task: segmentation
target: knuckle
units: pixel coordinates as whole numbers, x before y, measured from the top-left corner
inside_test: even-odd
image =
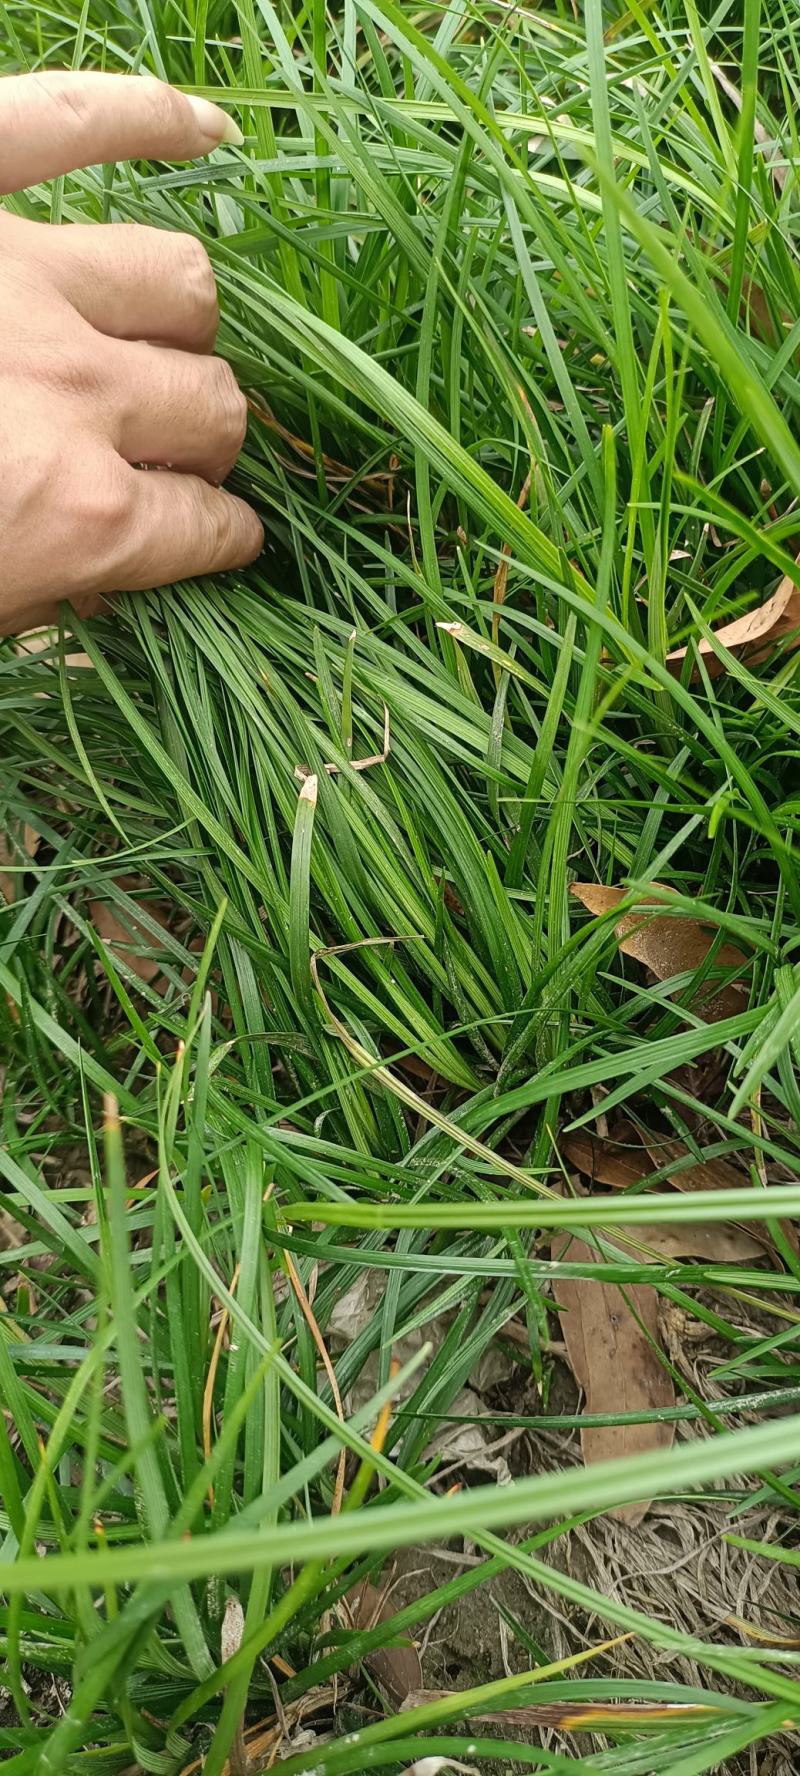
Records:
[[[105,385],[105,371],[101,353],[92,349],[87,329],[87,338],[83,339],[80,334],[73,340],[55,345],[52,350],[45,349],[39,354],[36,370],[39,380],[57,393],[81,399],[96,399]]]
[[[88,448],[85,455],[73,468],[68,483],[69,528],[72,546],[68,554],[82,563],[81,584],[90,593],[110,586],[115,565],[124,555],[129,534],[132,511],[124,474],[112,455],[106,457]]]
[[[92,108],[80,81],[66,73],[59,73],[48,84],[48,96],[60,128],[66,133],[82,135],[90,128],[92,119]]]
[[[179,250],[182,261],[184,276],[194,294],[216,301],[216,284],[213,270],[207,250],[198,238],[190,234],[180,234],[175,236],[175,240],[180,243]]]
[[[92,533],[107,554],[118,548],[122,532],[130,517],[131,503],[128,487],[128,478],[118,470],[113,457],[109,463],[103,463],[93,477],[85,502],[85,520],[91,527]]]
[[[192,235],[177,234],[172,237],[171,244],[179,278],[196,335],[200,338],[215,333],[218,314],[216,281],[209,256],[201,242]]]
[[[227,451],[238,454],[244,441],[247,425],[247,404],[244,396],[229,365],[223,359],[213,359],[214,398],[220,419],[221,444]]]
[[[215,560],[225,559],[230,551],[234,534],[233,515],[230,509],[230,501],[223,495],[217,495],[216,499],[204,499],[205,531],[210,556]]]
[[[202,539],[202,554],[207,571],[227,562],[234,556],[237,534],[236,511],[235,502],[223,493],[209,490],[203,483],[196,483],[193,496],[194,516],[198,538]]]
[[[138,96],[143,97],[147,112],[147,117],[154,134],[167,136],[171,133],[176,121],[176,96],[173,89],[166,82],[149,75],[138,77],[139,91]]]

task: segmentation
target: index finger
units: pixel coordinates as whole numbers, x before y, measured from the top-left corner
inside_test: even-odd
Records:
[[[0,78],[0,193],[21,190],[40,181],[83,167],[110,161],[132,159],[188,160],[205,155],[223,141],[239,146],[244,139],[236,123],[211,101],[184,94],[151,76],[122,75],[82,72],[39,72]]]

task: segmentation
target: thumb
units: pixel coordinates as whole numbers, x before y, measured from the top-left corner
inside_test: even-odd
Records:
[[[244,138],[235,122],[210,101],[185,95],[153,77],[85,72],[48,72],[0,77],[0,193],[21,190],[40,181],[78,168],[115,160],[142,159],[188,160],[204,155],[223,141],[239,146]]]

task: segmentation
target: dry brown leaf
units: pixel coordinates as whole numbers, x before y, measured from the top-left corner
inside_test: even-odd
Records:
[[[670,1173],[670,1183],[683,1191],[697,1191],[734,1188],[742,1188],[749,1181],[744,1173],[721,1157],[707,1162],[678,1167],[678,1162],[685,1158],[687,1151],[679,1141],[671,1142],[644,1131],[643,1139],[653,1166],[659,1168],[668,1163],[676,1165],[675,1171]],[[774,1262],[780,1265],[772,1238],[766,1226],[762,1227],[751,1226],[748,1231],[751,1237],[759,1242]],[[800,1243],[794,1223],[783,1219],[779,1224],[792,1249],[800,1256]]]
[[[683,1164],[689,1150],[679,1141],[674,1141],[643,1131],[643,1141],[653,1168],[660,1169],[669,1165],[669,1183],[683,1192],[697,1192],[707,1190],[745,1188],[748,1180],[741,1170],[720,1157],[704,1162],[694,1162],[690,1165]]]
[[[15,903],[21,896],[22,875],[20,871],[21,860],[10,835],[0,831],[0,897],[9,904]],[[26,856],[31,859],[35,857],[41,836],[27,823],[16,836]],[[13,869],[1,867],[13,865]]]
[[[422,1688],[422,1670],[418,1652],[411,1642],[401,1645],[381,1647],[366,1656],[365,1663],[381,1687],[397,1702],[402,1702],[409,1694]],[[353,1627],[363,1631],[391,1621],[395,1613],[385,1593],[366,1580],[349,1595],[346,1601]]]
[[[605,1141],[584,1129],[567,1132],[561,1138],[561,1150],[566,1159],[592,1181],[617,1189],[629,1188],[640,1183],[655,1171],[668,1169],[668,1183],[683,1192],[745,1187],[747,1180],[744,1174],[721,1156],[707,1162],[682,1163],[690,1152],[680,1141],[672,1140],[644,1129],[640,1134],[631,1122],[621,1121],[614,1125],[613,1133]]]
[[[616,1285],[583,1279],[557,1281],[560,1325],[572,1370],[586,1397],[586,1412],[599,1414],[649,1411],[675,1404],[672,1378],[657,1356],[645,1333],[658,1344],[658,1299],[656,1291],[644,1284],[631,1284],[624,1293]],[[653,1421],[645,1423],[581,1429],[581,1445],[585,1464],[668,1448],[674,1439],[674,1423]],[[595,1263],[599,1254],[579,1239],[565,1240],[562,1232],[550,1246],[553,1259],[567,1258],[570,1263]],[[645,1516],[649,1500],[616,1507],[609,1513],[613,1518],[636,1525]]]
[[[317,1687],[292,1701],[280,1699],[280,1715],[274,1712],[264,1719],[247,1727],[243,1735],[248,1759],[248,1769],[254,1774],[269,1769],[279,1755],[287,1739],[292,1752],[316,1742],[317,1736],[301,1724],[307,1719],[322,1712],[333,1713],[347,1691],[340,1675],[332,1684]],[[182,1769],[180,1776],[201,1776],[203,1757],[194,1759]],[[232,1765],[229,1760],[224,1767],[223,1776],[233,1776]],[[286,1662],[273,1658],[270,1663],[280,1668]]]
[[[677,975],[696,971],[704,964],[717,934],[715,927],[698,919],[674,915],[664,910],[662,901],[645,898],[637,907],[625,913],[615,928],[621,950],[642,964],[661,981]],[[733,1016],[745,1008],[747,988],[741,980],[729,980],[721,984],[717,978],[721,971],[740,970],[748,966],[747,958],[738,946],[723,940],[717,950],[709,977],[698,990],[691,1008],[709,1023]],[[605,914],[619,905],[625,897],[625,890],[596,883],[572,882],[569,890],[595,917]]]
[[[661,1257],[693,1258],[712,1264],[755,1262],[764,1258],[764,1244],[737,1224],[714,1223],[710,1224],[676,1222],[629,1224],[617,1229]],[[646,1253],[637,1254],[643,1261],[647,1261]]]
[[[602,1139],[584,1129],[569,1131],[560,1137],[560,1151],[567,1162],[593,1181],[615,1189],[629,1189],[639,1184],[654,1169],[631,1126],[630,1137],[626,1133],[623,1138],[618,1130],[615,1139]]]
[[[337,1377],[318,1323],[314,1314],[312,1301],[315,1285],[307,1292],[289,1251],[285,1251],[283,1261],[291,1284],[317,1350],[330,1387],[337,1415],[341,1423],[345,1424],[345,1415]],[[344,1489],[346,1458],[346,1450],[343,1445],[339,1458],[331,1510],[332,1515],[337,1515],[341,1509]]]
[[[88,908],[88,916],[98,934],[116,961],[123,961],[145,985],[151,985],[160,994],[166,992],[168,981],[160,961],[142,951],[155,947],[155,935],[132,915],[126,924],[108,901],[91,901]],[[165,902],[157,902],[141,897],[142,879],[131,875],[115,876],[116,885],[133,898],[145,914],[167,932],[169,928],[169,910]],[[202,933],[189,934],[180,929],[178,934],[189,951],[194,954],[201,954],[205,945]],[[190,987],[193,981],[192,967],[188,964],[179,971],[184,985]],[[210,989],[212,1012],[217,1016],[218,996],[214,989]]]
[[[124,961],[144,984],[151,984],[161,976],[161,965],[156,959],[137,950],[138,943],[152,948],[153,936],[132,917],[129,925],[124,923],[110,902],[95,900],[90,903],[89,916],[96,931],[115,959]],[[164,908],[153,902],[142,900],[138,902],[148,916],[166,929],[167,923]],[[134,877],[121,876],[116,879],[118,887],[128,894],[134,894],[139,885]]]
[[[615,1139],[603,1140],[582,1129],[561,1136],[561,1150],[566,1159],[589,1179],[615,1189],[629,1189],[647,1179],[654,1170],[677,1164],[689,1151],[680,1143],[653,1135],[649,1142],[646,1131],[641,1141],[633,1125],[622,1121],[615,1129]],[[774,1250],[769,1235],[747,1230],[735,1223],[704,1225],[678,1222],[627,1226],[621,1230],[662,1256],[694,1257],[712,1263],[753,1262]],[[743,1187],[745,1176],[721,1158],[705,1164],[696,1164],[668,1173],[668,1182],[687,1192]]]
[[[792,646],[800,644],[800,590],[787,574],[771,598],[751,611],[714,631],[719,642],[732,653],[754,663],[765,658],[782,638],[792,635]],[[698,641],[698,650],[711,677],[723,675],[725,668],[709,641],[703,637]],[[679,677],[687,651],[685,645],[667,654],[665,663],[672,673]],[[692,674],[693,680],[700,676],[696,665]]]

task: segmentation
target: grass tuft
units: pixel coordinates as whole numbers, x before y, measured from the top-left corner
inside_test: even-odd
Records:
[[[716,641],[716,630],[766,603],[798,554],[798,26],[780,0],[701,8],[692,0],[531,8],[484,0],[136,0],[3,0],[1,72],[69,64],[153,72],[220,101],[242,124],[246,143],[195,165],[94,168],[7,201],[40,220],[146,222],[201,237],[218,275],[224,351],[248,394],[252,419],[234,483],[265,516],[266,553],[247,573],[124,599],[89,626],[69,617],[38,652],[1,651],[2,788],[0,1286],[3,1752],[9,1772],[345,1773],[436,1759],[637,1776],[751,1771],[751,1747],[783,1744],[800,1717],[796,1606],[783,1588],[800,1475],[798,1187],[798,660],[788,618],[755,654]],[[676,1425],[677,1444],[586,1469],[571,1438],[583,1423],[558,1339],[559,1282],[657,1291],[664,1362],[680,1395],[637,1422]],[[760,1229],[772,1256],[745,1264],[646,1254],[646,1228],[677,1221]],[[634,1191],[577,1195],[562,1137],[576,1128],[651,1156]],[[717,1549],[722,1601],[681,1604],[682,1526]],[[667,901],[671,961],[647,967],[618,927]],[[480,1653],[436,1662],[435,1631],[473,1598],[482,1614]],[[415,1639],[429,1689],[406,1712],[385,1673]],[[562,1225],[594,1245],[593,1263],[552,1256],[547,1230]],[[605,1514],[659,1500],[641,1542]],[[480,1462],[438,1439],[466,1423],[481,1439]],[[365,1580],[382,1598],[366,1624],[351,1606]],[[491,1483],[496,1436],[517,1484]],[[715,982],[725,1015],[702,1014]]]

